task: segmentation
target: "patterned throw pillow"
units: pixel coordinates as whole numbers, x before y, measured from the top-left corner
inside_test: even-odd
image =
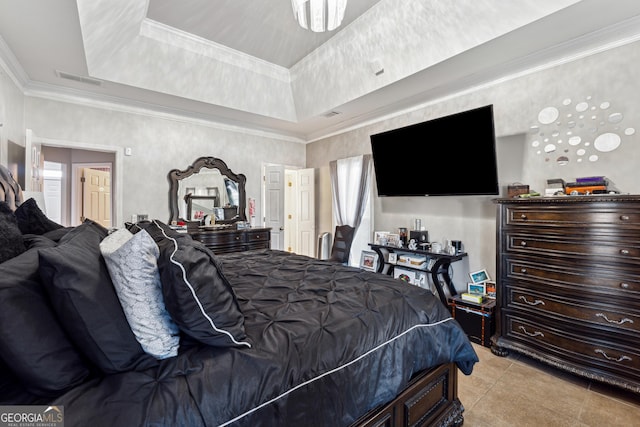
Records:
[[[36,202],[33,198],[29,198],[16,208],[15,214],[20,230],[23,234],[33,234],[40,235],[55,230],[63,228],[63,226],[49,219],[38,206]]]
[[[14,214],[6,202],[0,202],[0,263],[10,259],[22,253],[26,250],[21,232]]]
[[[159,251],[158,246],[145,230],[134,235],[123,227],[110,234],[100,243],[100,248],[117,294],[133,333],[145,352],[159,359],[163,359],[177,355],[180,340],[179,329],[170,316],[165,307],[157,262]]]

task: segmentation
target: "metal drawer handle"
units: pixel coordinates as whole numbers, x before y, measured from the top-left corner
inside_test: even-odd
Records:
[[[521,272],[522,274],[526,274],[527,273],[527,269],[525,268],[521,268]]]
[[[624,282],[620,284],[620,287],[623,289],[629,289],[630,287],[631,286],[627,283],[624,283]]]
[[[519,299],[520,299],[526,303],[526,304],[534,306],[541,305],[545,305],[545,302],[541,300],[534,300],[533,302],[526,300],[528,299],[524,296],[520,296]]]
[[[621,249],[620,252],[623,255],[629,255],[630,251],[626,249]]]
[[[537,336],[541,336],[544,337],[544,335],[542,332],[538,331],[532,333],[528,332],[524,326],[519,326],[519,329],[523,331],[526,335],[533,337]]]
[[[526,247],[527,246],[527,242],[523,240],[523,241],[520,242],[520,244],[522,247]]]
[[[522,220],[526,220],[527,219],[527,215],[525,214],[521,214],[520,217]]]
[[[606,321],[610,323],[618,324],[619,325],[623,324],[627,322],[628,322],[632,324],[635,322],[633,320],[628,318],[624,318],[618,321],[609,319],[604,313],[598,313],[597,312],[596,317],[600,317],[604,319]]]
[[[625,221],[631,220],[629,219],[631,218],[627,215],[621,215],[620,218],[620,220]]]
[[[629,357],[625,355],[623,355],[617,358],[608,356],[605,351],[604,351],[600,349],[596,349],[595,352],[600,354],[605,358],[612,361],[621,362],[626,360],[630,361],[633,360]]]

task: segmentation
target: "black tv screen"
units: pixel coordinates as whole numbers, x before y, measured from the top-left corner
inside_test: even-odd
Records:
[[[388,131],[370,136],[378,196],[433,196],[456,195],[495,195],[499,194],[493,113],[493,105],[478,108]]]

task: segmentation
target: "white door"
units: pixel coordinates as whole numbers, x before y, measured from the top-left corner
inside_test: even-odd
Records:
[[[280,165],[270,165],[265,166],[264,185],[264,193],[265,197],[264,210],[265,211],[264,218],[265,226],[271,228],[271,249],[285,250],[284,239],[285,222],[284,205],[284,190],[285,186],[284,171],[284,167]]]
[[[43,188],[45,203],[47,217],[58,224],[63,224],[62,206],[63,190],[62,192],[63,169],[63,165],[60,163],[45,161],[44,163]]]
[[[298,216],[296,212],[297,206],[297,173],[293,170],[285,170],[284,201],[284,250],[288,252],[297,252],[298,248],[298,239],[297,224]]]
[[[316,256],[315,202],[315,180],[314,182],[315,172],[313,168],[296,170],[297,181],[296,190],[296,213],[297,250],[296,253],[312,257]]]

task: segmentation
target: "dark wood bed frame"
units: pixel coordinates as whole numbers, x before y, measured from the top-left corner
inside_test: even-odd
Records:
[[[354,423],[350,427],[416,427],[421,426],[438,427],[461,426],[464,420],[463,415],[464,409],[457,395],[457,367],[453,362],[419,373],[412,379],[407,388],[400,393],[394,400],[369,412]]]

